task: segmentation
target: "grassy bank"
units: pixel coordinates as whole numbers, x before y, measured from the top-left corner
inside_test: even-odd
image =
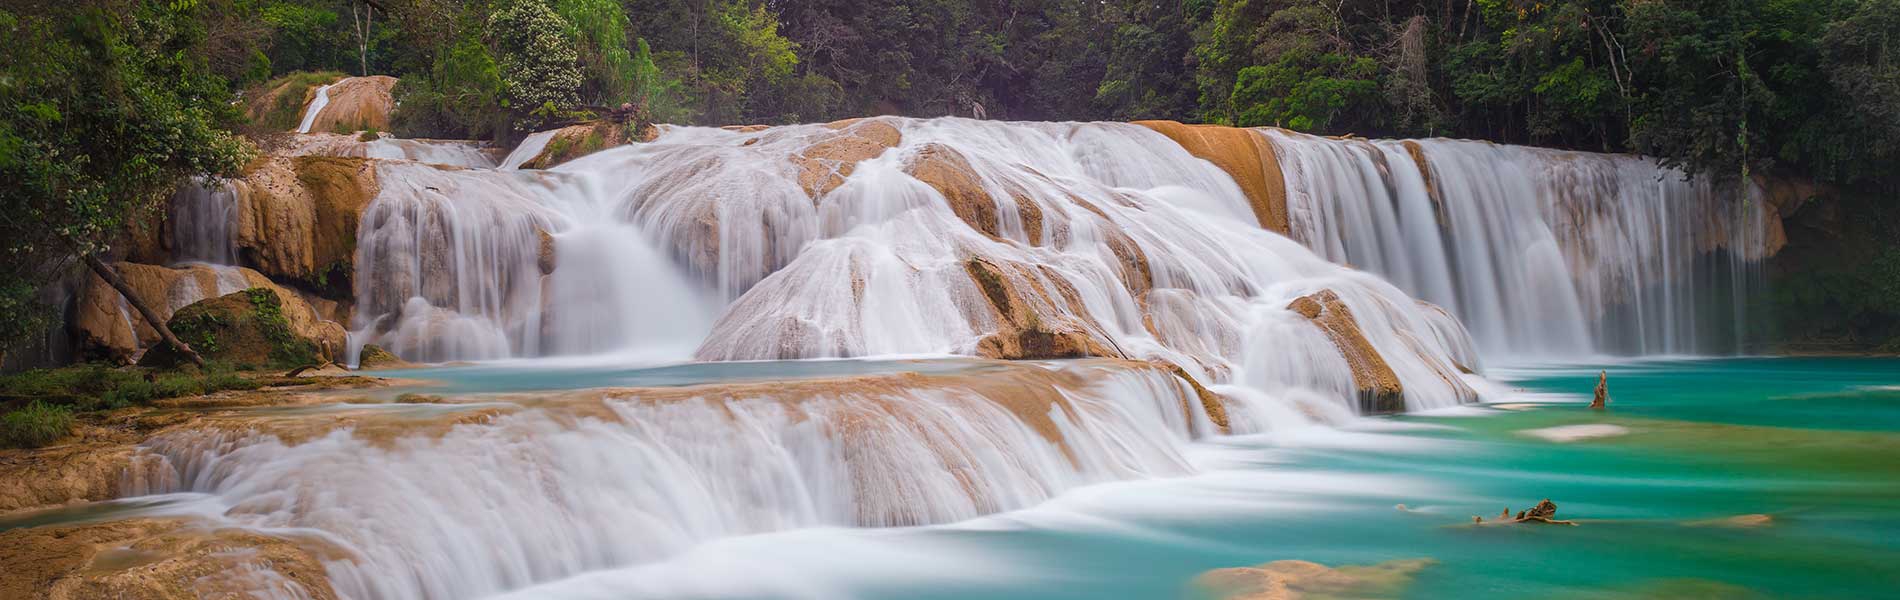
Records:
[[[21,448],[39,447],[53,443],[70,433],[76,420],[87,413],[148,405],[157,400],[206,394],[227,390],[247,390],[261,387],[259,382],[241,375],[231,365],[215,362],[202,369],[159,370],[134,367],[117,368],[101,364],[84,364],[52,369],[41,369],[0,376],[0,447]]]

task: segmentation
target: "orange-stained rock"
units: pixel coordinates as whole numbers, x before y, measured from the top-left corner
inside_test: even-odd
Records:
[[[1188,125],[1173,121],[1137,121],[1133,124],[1145,126],[1168,137],[1195,156],[1209,161],[1228,173],[1247,196],[1261,227],[1283,234],[1290,232],[1284,178],[1271,142],[1258,132],[1246,129],[1212,125]]]
[[[390,114],[395,106],[391,92],[398,80],[394,77],[377,75],[362,77],[348,77],[337,81],[326,90],[328,101],[312,122],[310,132],[353,132],[371,129],[388,130],[390,126]]]
[[[268,157],[253,163],[245,177],[233,183],[238,196],[236,226],[232,233],[242,263],[272,277],[298,282],[307,287],[340,298],[349,298],[357,229],[362,213],[378,192],[375,164],[370,158],[302,156],[298,157]]]
[[[1294,299],[1287,308],[1308,319],[1326,333],[1351,368],[1362,414],[1378,414],[1403,412],[1405,408],[1403,388],[1397,376],[1384,359],[1365,337],[1349,308],[1330,289]]]
[[[790,158],[797,171],[800,186],[814,199],[840,186],[853,171],[857,163],[877,156],[901,143],[901,132],[887,120],[874,118],[830,122],[826,127],[839,133],[826,136],[806,146]]]
[[[999,330],[979,340],[976,354],[989,358],[1022,359],[1072,358],[1089,356],[1116,357],[1122,354],[1091,333],[1093,328],[1068,316],[1048,317],[1042,308],[1070,302],[1059,290],[1053,294],[1034,277],[1011,266],[1000,265],[986,258],[976,257],[965,261],[966,270],[986,299],[998,323]]]
[[[985,187],[966,158],[956,150],[940,144],[930,143],[920,148],[918,152],[907,159],[906,172],[939,192],[959,218],[980,232],[995,237],[1001,234],[997,203]],[[1043,217],[1041,206],[1024,191],[1010,188],[1009,193],[1015,205],[1019,219],[1031,245],[1042,244]]]
[[[1212,422],[1226,433],[1230,428],[1229,419],[1220,396],[1205,387],[1180,366],[1166,361],[1156,360],[1155,363],[1166,369],[1176,377],[1183,380],[1189,385],[1202,405],[1204,411]]]

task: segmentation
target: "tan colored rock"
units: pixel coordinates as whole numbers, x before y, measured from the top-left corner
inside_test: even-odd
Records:
[[[993,237],[999,236],[1000,232],[997,202],[985,187],[968,161],[961,153],[947,146],[930,142],[907,160],[906,172],[939,192],[959,218],[978,231]],[[1042,244],[1042,207],[1023,190],[1011,189],[1009,193],[1016,206],[1021,223],[1031,245]]]
[[[412,367],[413,363],[404,360],[385,349],[373,344],[363,346],[359,353],[358,364],[358,369],[396,369]]]
[[[233,235],[242,263],[270,276],[299,282],[312,289],[325,290],[334,297],[349,297],[357,229],[362,213],[379,191],[374,161],[360,158],[303,156],[299,157],[268,157],[253,164],[245,177],[237,182],[237,226]]]
[[[553,236],[547,231],[540,229],[535,229],[538,237],[537,258],[537,265],[540,272],[544,275],[549,275],[553,273],[557,265],[556,258],[556,246]]]
[[[0,513],[28,508],[61,505],[74,502],[104,500],[117,497],[134,458],[131,445],[82,442],[65,442],[45,448],[25,450],[0,450]]]
[[[311,552],[306,546],[320,546],[315,540],[294,541],[234,528],[220,528],[186,519],[141,518],[105,522],[17,529],[0,533],[0,581],[0,598],[67,600],[117,599],[124,600],[178,600],[251,597],[254,591],[271,590],[288,597],[293,588],[302,592],[296,596],[316,600],[335,599],[320,557],[337,551]]]
[[[1180,366],[1164,361],[1154,361],[1159,365],[1166,369],[1176,377],[1185,381],[1191,388],[1202,405],[1204,412],[1208,415],[1210,420],[1224,432],[1228,432],[1230,428],[1229,419],[1220,396],[1205,387]]]
[[[316,320],[314,312],[295,295],[263,281],[262,285],[199,301],[179,309],[168,320],[168,327],[207,360],[223,361],[246,367],[290,368],[332,361],[339,357],[346,339],[337,324]],[[160,345],[147,352],[140,360],[140,365],[158,367],[178,367],[184,360],[168,346]]]
[[[826,127],[838,133],[823,137],[801,149],[790,159],[797,170],[799,185],[814,199],[837,188],[854,170],[857,163],[877,156],[901,143],[901,132],[888,119],[866,118],[827,123]]]
[[[520,165],[525,169],[543,169],[550,168],[599,151],[624,145],[635,141],[646,142],[656,138],[658,134],[657,128],[650,126],[637,133],[631,132],[625,123],[604,119],[598,119],[561,128],[554,133],[541,153]]]
[[[1384,359],[1365,337],[1350,310],[1332,290],[1322,291],[1295,299],[1287,308],[1310,320],[1323,331],[1338,349],[1350,367],[1358,390],[1361,414],[1379,414],[1403,412],[1405,408],[1402,384]]]
[[[233,267],[215,268],[204,264],[173,268],[123,262],[112,265],[129,286],[162,317],[170,319],[173,313],[195,302],[219,296],[221,290],[232,291],[253,287],[269,287],[282,298],[284,315],[298,334],[318,341],[330,356],[336,356],[346,343],[347,332],[340,323],[327,319],[298,293],[277,284],[256,271]],[[95,275],[90,275],[75,297],[75,314],[71,327],[83,356],[123,363],[134,362],[160,340],[156,331],[133,311],[118,292]]]
[[[1091,356],[1114,357],[1122,354],[1091,333],[1093,328],[1070,317],[1047,317],[1041,307],[1053,307],[1057,301],[1067,302],[1059,290],[1053,294],[1035,278],[1013,266],[1004,266],[978,256],[965,261],[966,270],[986,298],[1000,329],[978,341],[977,354],[988,358],[1025,359],[1072,358]],[[1087,314],[1073,310],[1070,314]]]
[[[1284,177],[1271,142],[1259,133],[1252,130],[1212,125],[1188,125],[1173,121],[1137,121],[1133,123],[1150,128],[1168,137],[1195,156],[1209,161],[1228,173],[1247,196],[1261,227],[1283,234],[1290,232]]]
[[[1418,572],[1436,563],[1430,559],[1408,559],[1390,561],[1369,566],[1346,565],[1335,568],[1307,561],[1282,560],[1251,567],[1217,569],[1206,572],[1195,580],[1196,586],[1218,598],[1226,600],[1290,600],[1330,598],[1383,598],[1396,596],[1412,581]]]
[[[388,130],[390,126],[390,115],[394,107],[392,91],[398,80],[394,77],[378,75],[362,77],[347,77],[332,84],[327,90],[328,102],[316,116],[310,128],[311,132],[353,132],[371,129]]]
[[[1440,227],[1448,227],[1444,212],[1444,204],[1440,189],[1435,179],[1435,174],[1425,154],[1422,146],[1417,141],[1408,139],[1401,142],[1422,176],[1427,193],[1427,197],[1431,201],[1435,218]]]

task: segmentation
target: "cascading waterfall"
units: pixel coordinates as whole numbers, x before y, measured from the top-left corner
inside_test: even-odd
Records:
[[[547,170],[520,170],[552,137],[537,133],[497,166],[456,149],[432,156],[471,169],[379,160],[378,193],[357,228],[352,345],[376,343],[414,361],[580,356],[616,363],[793,359],[903,355],[1108,355],[1122,358],[1054,363],[974,361],[967,371],[678,388],[503,394],[463,407],[342,406],[348,417],[270,416],[166,433],[143,444],[125,487],[135,493],[194,492],[207,496],[212,521],[316,541],[334,588],[346,598],[464,598],[495,594],[598,569],[657,561],[714,538],[808,527],[940,524],[1033,505],[1081,484],[1192,473],[1187,443],[1220,432],[1257,433],[1352,418],[1367,391],[1367,365],[1350,336],[1374,352],[1412,410],[1454,406],[1485,394],[1476,348],[1581,354],[1635,340],[1643,351],[1694,349],[1695,323],[1678,311],[1687,293],[1662,284],[1696,276],[1696,257],[1720,249],[1747,258],[1761,242],[1712,191],[1638,158],[1577,155],[1449,141],[1345,142],[1270,132],[1287,177],[1293,239],[1261,229],[1246,194],[1225,171],[1142,125],[884,119],[744,131],[673,126],[655,141],[605,150]],[[192,223],[187,256],[212,260],[218,187],[175,205],[174,221]],[[373,146],[340,138],[306,144],[307,153],[375,156]],[[1643,310],[1642,329],[1610,332],[1605,313]],[[1218,392],[1219,419],[1174,365]],[[1292,307],[1299,301],[1326,308],[1320,317]],[[1453,314],[1476,324],[1476,341]]]
[[[236,185],[227,180],[198,179],[179,187],[170,206],[169,221],[174,258],[181,261],[200,262],[218,265],[237,265],[235,234],[238,216]]]
[[[1262,130],[1273,142],[1285,174],[1292,235],[1330,259],[1380,273],[1405,290],[1455,313],[1489,354],[1574,356],[1598,352],[1677,354],[1737,351],[1748,321],[1739,303],[1759,281],[1754,265],[1773,250],[1767,228],[1772,215],[1754,190],[1726,191],[1642,157],[1571,152],[1458,140],[1338,140],[1276,130]]]
[[[298,133],[309,133],[316,119],[329,102],[328,89],[334,84],[324,84],[317,88],[312,99],[306,107],[297,130]]]
[[[1008,124],[955,119],[877,119],[846,126],[788,126],[751,133],[676,127],[654,142],[606,150],[544,172],[451,171],[395,164],[382,166],[383,190],[365,217],[359,238],[357,339],[426,360],[630,351],[693,338],[701,360],[812,358],[904,354],[974,354],[1005,326],[1065,327],[1131,358],[1157,358],[1199,370],[1214,381],[1238,380],[1272,391],[1317,386],[1329,392],[1354,376],[1325,336],[1281,336],[1287,330],[1314,329],[1286,308],[1293,299],[1327,289],[1337,293],[1403,385],[1410,408],[1445,407],[1472,399],[1456,365],[1477,365],[1459,327],[1444,312],[1417,303],[1379,278],[1330,264],[1293,241],[1259,229],[1232,178],[1144,127],[1121,124]],[[1250,353],[1306,356],[1326,373],[1247,372]],[[827,146],[867,144],[872,137],[894,138],[846,171],[823,158]],[[923,180],[961,177],[969,188],[953,199]],[[991,292],[1011,295],[1010,310],[1031,313],[997,315]],[[971,269],[990,271],[1000,292],[981,289]],[[692,315],[716,316],[709,333]],[[809,189],[827,176],[835,179],[831,190]]]
[[[988,368],[980,373],[926,377],[890,376],[752,387],[606,392],[552,400],[481,423],[438,428],[363,414],[359,431],[341,429],[290,444],[268,433],[193,429],[153,438],[140,449],[139,493],[198,492],[212,495],[223,521],[264,531],[310,535],[338,551],[325,564],[339,593],[349,598],[469,598],[505,591],[586,571],[666,558],[696,543],[727,536],[819,526],[877,526],[943,523],[1033,505],[1067,489],[1100,481],[1185,474],[1191,470],[1179,451],[1188,440],[1213,428],[1185,383],[1161,370],[1082,364],[1054,369],[1032,365]],[[408,431],[391,440],[378,426]]]

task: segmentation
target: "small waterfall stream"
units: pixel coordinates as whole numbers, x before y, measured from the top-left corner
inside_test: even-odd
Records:
[[[324,84],[317,88],[312,99],[306,107],[297,130],[298,133],[309,133],[315,121],[329,102],[328,91],[332,84]]]

